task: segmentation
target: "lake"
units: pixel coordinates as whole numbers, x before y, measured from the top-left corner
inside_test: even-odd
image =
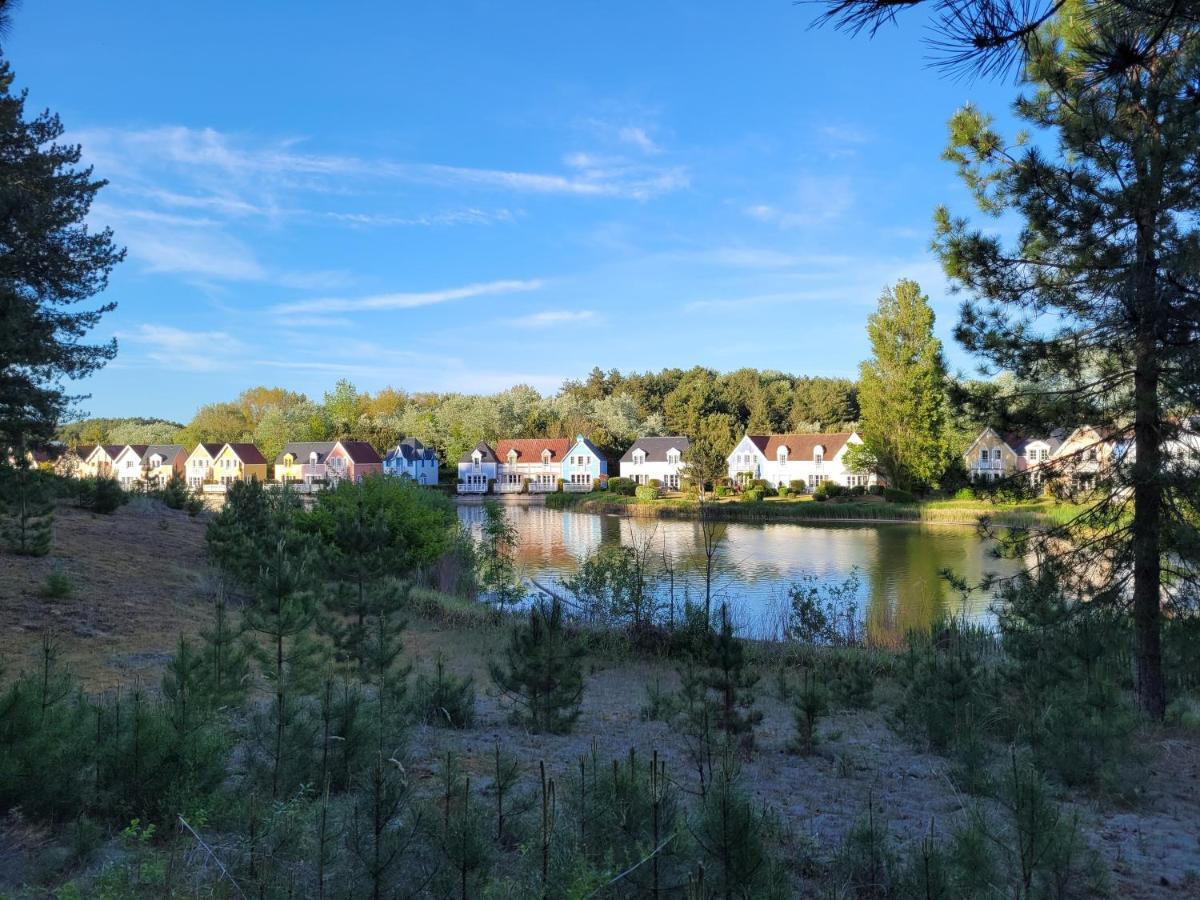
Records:
[[[718,574],[713,584],[714,602],[728,601],[740,628],[750,636],[777,637],[791,583],[809,574],[827,585],[839,584],[856,572],[859,579],[858,606],[870,639],[880,643],[899,643],[908,629],[925,627],[941,615],[965,613],[970,620],[989,622],[991,598],[976,593],[964,604],[958,592],[940,575],[946,569],[974,583],[988,573],[1011,575],[1020,569],[1017,561],[997,558],[971,527],[905,524],[730,523],[716,556]],[[656,589],[663,602],[703,601],[705,557],[699,522],[683,520],[663,520],[552,510],[543,506],[506,505],[505,510],[519,533],[517,561],[519,573],[553,589],[589,555],[605,545],[639,546],[649,539],[660,570],[664,554],[675,572],[673,593],[665,576]],[[460,520],[476,530],[483,517],[482,505],[458,505]]]

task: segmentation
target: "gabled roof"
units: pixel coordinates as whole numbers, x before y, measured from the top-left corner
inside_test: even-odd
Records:
[[[1055,431],[1047,435],[1023,435],[1015,433],[1010,433],[1003,436],[1004,442],[1019,456],[1025,455],[1026,451],[1030,444],[1039,442],[1044,443],[1048,446],[1051,455],[1056,453],[1063,442],[1063,435],[1061,431]]]
[[[114,458],[114,462],[117,457],[123,455],[127,451],[131,451],[140,460],[145,457],[148,445],[144,444],[126,444]]]
[[[786,434],[770,435],[747,435],[764,456],[771,460],[776,459],[780,448],[787,448],[788,459],[805,460],[812,460],[816,447],[823,446],[825,458],[832,458],[843,448],[852,436],[854,432]]]
[[[496,446],[495,453],[499,461],[506,462],[511,451],[515,451],[517,455],[517,461],[525,463],[540,462],[544,450],[549,450],[552,462],[561,462],[570,450],[573,442],[567,439],[534,438],[536,439],[511,439],[499,441]]]
[[[244,464],[266,464],[267,460],[253,443],[231,443],[224,444],[223,447],[229,447],[240,460]]]
[[[284,446],[275,459],[275,465],[284,465],[286,455],[291,454],[294,459],[300,460],[306,463],[313,452],[317,452],[317,464],[324,463],[326,457],[333,448],[336,442],[329,441],[325,442],[289,442]]]
[[[362,441],[338,441],[338,445],[342,447],[347,456],[356,464],[379,464],[381,460],[378,453],[370,443]]]
[[[409,461],[417,461],[435,459],[436,455],[432,449],[426,447],[417,438],[405,438],[400,441],[385,454],[384,459],[389,460],[400,458]]]
[[[175,458],[181,453],[186,453],[186,448],[180,444],[153,444],[147,446],[143,455],[143,459],[157,454],[165,460],[170,460]]]
[[[226,444],[211,442],[202,442],[190,451],[189,456],[195,454],[197,450],[203,448],[210,458],[215,458],[221,451]]]
[[[114,459],[124,448],[124,445],[95,445],[84,459],[89,459],[99,451],[103,450],[110,460]]]
[[[632,462],[634,450],[641,450],[645,452],[647,462],[667,462],[667,452],[673,449],[682,452],[688,450],[691,441],[685,436],[665,436],[663,437],[645,437],[637,439],[621,457],[620,462]]]
[[[70,448],[67,452],[72,453],[81,460],[86,460],[96,448],[96,445],[79,445],[73,448]]]
[[[581,445],[591,451],[591,453],[601,460],[605,459],[603,452],[588,439],[581,434],[569,443],[567,454],[577,446]]]
[[[496,454],[486,442],[480,440],[472,449],[465,452],[460,458],[459,462],[465,463],[473,461],[473,454],[477,451],[480,453],[482,462],[498,462]]]

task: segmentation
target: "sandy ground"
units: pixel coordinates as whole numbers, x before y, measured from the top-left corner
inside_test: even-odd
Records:
[[[180,633],[194,633],[207,622],[214,581],[203,556],[204,520],[137,502],[105,517],[62,506],[56,520],[55,550],[49,557],[31,560],[0,553],[0,661],[10,674],[31,659],[44,629],[51,629],[68,659],[90,689],[104,689],[137,677],[156,680]],[[815,755],[801,758],[786,751],[793,733],[790,712],[773,695],[772,678],[762,678],[757,700],[765,715],[753,752],[742,767],[748,790],[782,815],[802,844],[820,846],[825,855],[837,847],[850,825],[874,802],[901,844],[928,832],[952,830],[969,801],[952,788],[945,759],[916,750],[889,728],[881,711],[834,714],[822,727],[825,738]],[[533,735],[509,723],[507,708],[490,687],[486,659],[505,640],[506,630],[485,625],[463,630],[416,618],[411,622],[405,645],[418,669],[430,669],[439,651],[452,671],[475,676],[479,691],[477,724],[463,733],[423,725],[414,730],[410,752],[418,773],[432,780],[436,756],[453,748],[481,784],[487,781],[495,742],[532,765],[542,760],[561,777],[577,770],[579,757],[595,746],[602,760],[625,756],[632,746],[646,757],[656,749],[683,789],[695,786],[683,740],[662,723],[640,720],[647,683],[674,684],[672,665],[645,659],[591,661],[581,717],[572,735]],[[1141,737],[1151,759],[1145,788],[1131,806],[1077,795],[1070,798],[1090,840],[1110,865],[1115,894],[1124,897],[1200,897],[1200,734],[1154,730]],[[62,571],[73,583],[70,598],[43,599],[39,588],[51,571]]]

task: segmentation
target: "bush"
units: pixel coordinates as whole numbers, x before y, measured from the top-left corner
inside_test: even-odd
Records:
[[[660,495],[660,490],[652,483],[637,486],[635,490],[635,496],[640,501],[652,501],[658,499]]]
[[[742,503],[755,503],[760,502],[763,498],[762,492],[757,489],[752,488],[744,491],[742,495]]]
[[[818,502],[825,502],[829,500],[829,496],[824,493],[814,494],[814,500]]]
[[[915,496],[910,492],[895,488],[883,488],[882,494],[886,502],[910,504],[915,503]]]
[[[799,494],[807,492],[807,486],[805,481],[798,479],[793,479],[788,482],[788,487],[789,491]]]
[[[60,599],[68,597],[74,589],[71,580],[64,572],[54,571],[47,575],[40,589],[41,596],[48,599]]]
[[[813,495],[817,499],[834,499],[847,495],[847,487],[832,481],[827,480],[821,482],[816,488]]]
[[[100,514],[111,514],[128,501],[128,497],[115,478],[105,477],[92,477],[79,480],[76,494],[77,504],[81,507]]]
[[[631,478],[621,477],[609,478],[608,485],[608,490],[613,493],[624,496],[634,496],[637,485]]]
[[[723,498],[729,496],[729,488],[724,485],[719,485],[714,488],[714,495],[719,498]]]
[[[186,509],[191,498],[184,478],[177,472],[173,472],[171,477],[164,486],[160,493],[163,502],[168,508],[179,510]]]
[[[970,487],[961,487],[953,495],[954,500],[963,500],[968,501],[977,499],[975,490]]]
[[[749,483],[748,487],[759,492],[764,497],[769,497],[776,496],[777,491],[774,486],[764,479],[755,479]]]

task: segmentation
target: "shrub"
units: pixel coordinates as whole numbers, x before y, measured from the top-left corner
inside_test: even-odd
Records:
[[[631,478],[621,477],[609,478],[608,485],[608,490],[613,493],[624,496],[634,496],[637,485]]]
[[[968,501],[977,499],[975,490],[970,487],[961,487],[953,495],[955,500],[963,500]]]
[[[867,486],[859,484],[848,489],[851,496],[861,497],[867,495]]]
[[[776,488],[764,479],[754,479],[749,483],[748,487],[759,492],[764,497],[771,497],[776,495]]]
[[[127,501],[128,497],[115,478],[102,477],[80,479],[77,489],[77,502],[80,507],[101,514],[111,514]]]
[[[168,508],[179,510],[185,509],[191,499],[185,479],[177,472],[173,472],[171,477],[164,486],[160,495],[163,502]]]
[[[818,502],[826,502],[829,500],[829,496],[824,493],[814,494],[814,500]]]
[[[778,495],[782,498],[787,498],[789,495],[789,489],[785,486],[780,486],[778,489]]]
[[[41,596],[48,599],[60,599],[68,597],[72,593],[73,586],[70,578],[64,573],[60,571],[53,571],[46,576],[40,589]]]
[[[727,497],[729,494],[729,488],[724,485],[719,485],[714,488],[714,493],[716,497],[721,498]]]
[[[804,480],[794,479],[788,482],[788,490],[798,494],[807,492],[807,486]]]
[[[832,499],[844,496],[847,492],[845,486],[829,480],[820,482],[813,494],[816,499]]]
[[[652,501],[658,499],[660,495],[660,489],[652,482],[642,485],[638,485],[635,490],[636,499],[640,501]]]
[[[882,493],[885,501],[892,503],[901,503],[910,504],[915,502],[915,497],[911,492],[895,488],[883,488]]]
[[[763,499],[763,495],[761,491],[752,488],[745,490],[742,494],[742,502],[747,503],[755,503],[759,502]]]

